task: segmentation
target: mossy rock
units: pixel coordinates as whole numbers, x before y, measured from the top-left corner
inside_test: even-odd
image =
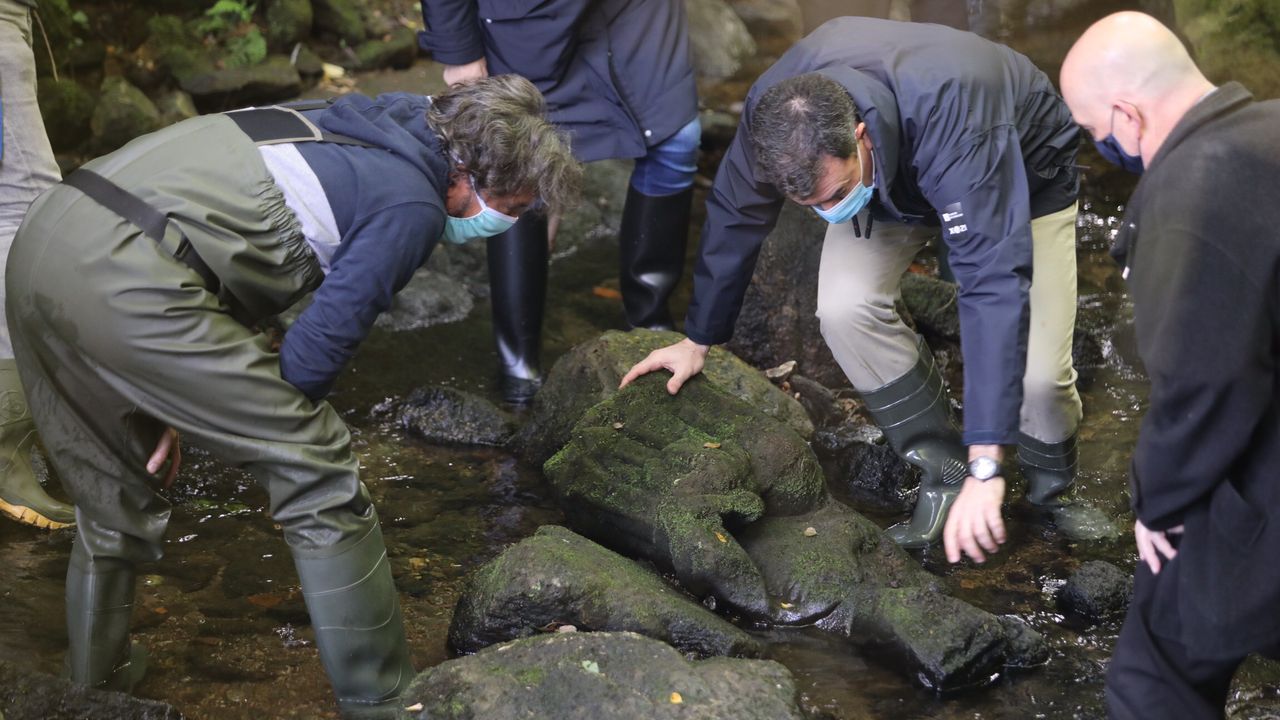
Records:
[[[387,68],[406,69],[412,65],[418,54],[417,34],[414,30],[398,26],[383,38],[369,40],[359,45],[355,51],[359,69],[368,70]]]
[[[368,38],[364,15],[361,11],[361,3],[357,0],[313,0],[313,26],[316,31],[334,36],[352,46],[360,44]]]
[[[257,65],[246,67],[211,69],[185,74],[179,77],[180,88],[191,94],[197,107],[203,112],[217,112],[257,104],[266,104],[288,99],[297,95],[301,87],[301,78],[287,56],[276,55]]]
[[[513,546],[469,576],[456,607],[449,630],[449,645],[458,652],[470,653],[494,644],[532,635],[553,623],[574,625],[578,631],[632,631],[667,643],[684,652],[700,657],[720,655],[759,655],[762,649],[758,641],[668,585],[664,580],[633,562],[562,527],[548,526],[540,528],[535,535]]]
[[[117,149],[134,138],[152,132],[162,125],[159,111],[147,96],[121,77],[108,77],[103,82],[90,124],[93,135],[92,143],[96,152],[105,153]]]
[[[94,114],[95,100],[91,92],[72,80],[63,77],[56,81],[51,78],[41,77],[38,86],[38,103],[51,144],[55,152],[64,152],[73,150],[82,144],[90,133],[91,120]]]
[[[512,434],[512,421],[501,410],[483,397],[454,388],[435,386],[415,389],[405,400],[380,403],[372,412],[375,417],[388,418],[412,436],[434,444],[502,446]]]
[[[806,716],[799,705],[794,679],[784,665],[768,660],[717,658],[690,662],[669,645],[631,633],[555,633],[488,648],[474,655],[448,661],[418,675],[402,697],[402,705],[415,708],[408,716],[421,720],[509,720],[550,717],[559,720],[715,720],[803,720]]]
[[[589,410],[572,430],[572,440],[543,466],[571,527],[620,552],[645,558],[673,571],[683,586],[698,596],[711,596],[753,617],[769,617],[771,604],[760,572],[733,537],[733,532],[765,516],[802,514],[826,501],[822,470],[806,441],[795,430],[701,378],[693,378],[676,397],[666,393],[665,378],[648,375]]]
[[[92,717],[96,720],[180,720],[183,716],[177,709],[163,702],[138,698],[124,693],[94,689],[67,679],[33,671],[29,659],[21,664],[0,659],[0,704],[7,718],[40,718],[44,720],[69,720]]]
[[[291,51],[294,45],[310,35],[313,22],[313,10],[311,0],[268,0],[265,7],[266,27],[266,37],[270,47],[274,50],[287,53]]]
[[[608,331],[595,340],[576,346],[553,366],[535,400],[530,421],[518,434],[515,443],[517,450],[531,462],[542,463],[568,442],[571,429],[589,408],[617,393],[617,385],[628,370],[653,350],[676,342],[684,337],[678,333],[642,330],[628,332]],[[709,353],[701,378],[787,425],[806,439],[812,436],[813,426],[802,406],[767,380],[761,373],[718,346]],[[659,371],[653,375],[667,379],[668,373]]]

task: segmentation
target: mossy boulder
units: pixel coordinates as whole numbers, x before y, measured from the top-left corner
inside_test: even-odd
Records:
[[[361,10],[362,4],[359,0],[312,0],[313,26],[316,31],[334,36],[352,46],[357,45],[368,38],[364,15]]]
[[[543,466],[571,528],[624,554],[646,558],[673,572],[685,588],[699,596],[711,596],[752,617],[770,618],[772,608],[762,575],[733,537],[735,531],[767,515],[793,515],[808,512],[826,499],[822,470],[804,438],[794,429],[723,390],[706,378],[692,378],[676,397],[667,393],[663,377],[652,375],[640,379],[589,410],[572,430],[570,442]]]
[[[451,444],[501,446],[511,436],[513,426],[510,418],[485,398],[453,388],[439,386],[415,389],[406,399],[384,402],[374,408],[373,415],[377,418],[389,419],[412,436],[434,444]]]
[[[270,47],[275,50],[287,53],[291,51],[294,44],[308,37],[313,23],[313,10],[311,0],[268,0],[265,7],[266,25],[266,37]]]
[[[417,35],[415,31],[402,26],[398,26],[383,37],[369,40],[359,45],[355,50],[358,69],[367,70],[387,68],[405,69],[412,65],[418,53]]]
[[[108,77],[102,83],[97,104],[90,121],[94,147],[98,152],[105,153],[116,149],[138,136],[151,132],[161,127],[160,113],[150,99],[138,89],[121,77]]]
[[[203,69],[181,75],[178,79],[182,89],[191,94],[197,107],[203,112],[217,112],[257,104],[266,104],[288,99],[297,95],[301,87],[301,78],[287,56],[278,55],[269,57],[263,62],[254,66],[217,69]]]
[[[666,642],[685,653],[701,657],[720,655],[758,655],[762,648],[754,638],[668,585],[662,578],[627,559],[562,527],[544,526],[533,536],[511,547],[470,575],[453,615],[449,631],[449,643],[457,652],[470,653],[494,644],[536,634],[541,629],[556,624],[570,624],[580,631],[631,631]]]
[[[1124,616],[1132,599],[1134,582],[1133,575],[1106,561],[1090,561],[1082,564],[1063,586],[1057,596],[1058,606],[1064,611],[1094,622],[1116,619]]]
[[[556,633],[491,647],[476,654],[446,662],[419,674],[402,697],[403,706],[416,708],[408,716],[422,720],[511,720],[531,718],[554,718],[558,720],[710,720],[802,720],[806,717],[799,705],[794,679],[786,668],[774,661],[724,658],[688,662],[674,647],[631,633]]]
[[[618,384],[628,370],[654,350],[684,338],[679,333],[642,330],[628,332],[608,331],[595,340],[576,346],[553,366],[535,400],[530,421],[518,434],[514,442],[519,452],[531,462],[542,463],[570,440],[570,430],[588,409],[616,393]],[[786,425],[806,439],[812,435],[813,427],[802,406],[767,380],[761,373],[722,348],[712,348],[700,378]],[[668,374],[660,371],[652,375],[666,380]]]
[[[38,86],[38,102],[51,145],[56,152],[65,152],[78,147],[89,135],[96,100],[89,91],[68,77],[54,81],[51,77],[41,77]]]
[[[175,89],[160,94],[155,101],[156,106],[161,114],[162,124],[167,125],[173,124],[194,117],[199,114],[192,98],[188,93]]]
[[[743,62],[756,54],[756,44],[744,22],[724,0],[685,0],[688,22],[689,36],[695,72],[702,78],[723,79],[732,76],[742,67]]]

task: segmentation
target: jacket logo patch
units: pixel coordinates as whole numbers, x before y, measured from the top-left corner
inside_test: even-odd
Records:
[[[957,202],[946,206],[940,216],[945,228],[945,237],[955,237],[964,234],[967,230],[967,225],[964,221],[964,213],[961,203]]]

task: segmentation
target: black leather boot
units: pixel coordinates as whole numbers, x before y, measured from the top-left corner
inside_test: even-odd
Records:
[[[140,646],[130,645],[129,630],[134,601],[136,572],[133,563],[117,558],[92,558],[77,541],[71,553],[66,582],[66,613],[69,647],[65,665],[71,681],[93,687],[130,693],[145,672],[145,653]]]
[[[368,526],[361,534],[327,550],[316,552],[292,551],[323,665],[333,687],[342,717],[346,719],[399,718],[400,696],[415,676],[410,663],[401,611],[376,513],[370,507]]]
[[[941,537],[947,513],[955,499],[967,474],[966,451],[950,411],[942,381],[927,345],[920,339],[918,362],[907,374],[876,390],[862,393],[867,408],[893,448],[904,460],[920,468],[922,472],[917,502],[910,521],[890,527],[886,533],[905,548],[922,548],[934,543]]]
[[[630,328],[674,329],[668,301],[681,276],[683,269],[692,199],[692,188],[667,196],[647,196],[629,187],[620,229],[620,282],[626,320]]]
[[[490,281],[493,328],[497,347],[502,397],[509,403],[520,405],[528,404],[541,386],[540,363],[541,333],[547,287],[548,255],[547,217],[540,213],[525,213],[511,229],[487,240],[487,253]]]

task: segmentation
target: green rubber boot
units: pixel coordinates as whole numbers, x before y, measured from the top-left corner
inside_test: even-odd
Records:
[[[0,359],[0,512],[22,523],[45,529],[65,528],[74,524],[74,508],[49,496],[35,477],[30,464],[29,455],[36,438],[36,431],[20,381],[15,361],[11,359]]]
[[[66,611],[69,645],[66,668],[71,681],[92,687],[128,693],[132,691],[145,672],[146,660],[144,649],[129,642],[129,629],[134,601],[136,572],[132,563],[116,558],[91,559],[78,541],[73,547],[68,568],[66,586]]]
[[[335,693],[342,717],[348,719],[396,718],[400,708],[400,697],[414,677],[409,658],[401,611],[376,513],[371,508],[369,529],[352,540],[321,552],[293,552],[321,658]]]
[[[907,374],[874,391],[861,393],[869,412],[899,456],[922,470],[917,502],[910,521],[890,527],[887,532],[897,543],[906,548],[922,548],[937,542],[941,537],[947,514],[967,474],[966,451],[950,412],[941,378],[928,348],[921,338],[919,345],[919,360]]]
[[[1078,540],[1093,540],[1115,536],[1119,531],[1113,522],[1101,511],[1072,497],[1071,491],[1076,477],[1078,457],[1077,437],[1074,433],[1064,441],[1052,443],[1040,441],[1024,433],[1019,433],[1018,456],[1027,485],[1027,498],[1030,503],[1048,512],[1060,530],[1070,538]]]

